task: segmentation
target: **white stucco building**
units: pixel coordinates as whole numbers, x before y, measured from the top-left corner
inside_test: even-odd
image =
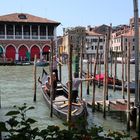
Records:
[[[98,47],[99,47],[98,50],[99,56],[103,59],[104,50],[105,42],[105,36],[103,34],[95,33],[97,32],[87,30],[86,33],[86,39],[85,43],[86,53],[88,55],[93,55],[94,59],[96,54],[97,48]]]

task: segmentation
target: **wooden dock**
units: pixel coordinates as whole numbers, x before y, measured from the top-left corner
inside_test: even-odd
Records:
[[[118,99],[114,100],[106,100],[106,111],[121,111],[126,112],[127,110],[127,100],[125,99]],[[103,107],[103,101],[95,101],[95,107],[98,111],[102,111]],[[92,101],[87,101],[87,106],[92,107]],[[131,98],[130,101],[130,103],[134,102],[134,98]]]

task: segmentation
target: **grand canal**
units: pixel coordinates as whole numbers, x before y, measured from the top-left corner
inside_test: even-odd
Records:
[[[62,121],[56,117],[50,118],[50,111],[47,107],[41,93],[39,85],[37,83],[37,101],[33,103],[33,92],[34,94],[33,87],[33,66],[31,65],[29,66],[0,66],[0,89],[1,103],[0,116],[0,120],[5,120],[5,113],[12,108],[13,105],[22,105],[23,103],[27,103],[27,105],[36,107],[35,108],[35,110],[30,111],[28,115],[32,117],[38,121],[36,124],[39,128],[44,128],[49,125],[57,125],[61,127],[61,128],[65,128]],[[106,130],[110,129],[117,130],[126,130],[126,125],[124,121],[123,122],[121,118],[117,118],[113,115],[107,115],[106,119],[103,119],[103,114],[98,112],[92,113],[91,109],[89,108],[88,107],[88,112],[89,114],[87,120],[88,118],[89,127],[93,126],[93,124],[102,125]],[[62,82],[65,84],[68,78],[68,69],[67,65],[63,65],[62,68]],[[122,96],[121,91],[117,91],[113,92],[114,91],[109,90],[109,99],[118,98],[122,98]],[[90,87],[90,95],[86,95],[86,83],[84,83],[83,86],[83,98],[85,98],[85,100],[90,100],[92,97],[92,87]],[[103,89],[101,88],[96,88],[96,99],[100,99],[101,101],[103,94]],[[131,79],[134,79],[134,65],[131,65]],[[37,77],[41,76],[42,68],[38,66],[37,71]],[[121,76],[121,65],[118,65],[117,70],[118,68],[118,78],[122,77]],[[44,68],[49,72],[49,68]],[[132,97],[134,97],[134,94],[131,94]]]

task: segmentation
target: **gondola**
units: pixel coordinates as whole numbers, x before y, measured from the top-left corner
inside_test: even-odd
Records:
[[[53,101],[53,114],[54,114],[61,119],[65,121],[67,120],[68,110],[68,91],[67,87],[63,85],[59,80],[57,83],[56,94],[56,96],[54,100]],[[85,102],[82,100],[78,99],[76,103],[73,103],[72,101],[71,119],[74,123],[75,122],[82,117],[85,117],[87,114],[87,110]],[[45,100],[48,107],[51,108],[51,101],[50,97],[46,92],[44,88],[45,86],[45,82],[48,76],[49,76],[45,70],[43,69],[41,81],[41,84],[42,94]]]
[[[114,78],[112,77],[108,77],[108,88],[110,89],[114,89],[115,88],[117,90],[122,90],[122,81],[121,80],[116,78],[115,81],[115,86],[114,83]],[[96,74],[95,77],[95,84],[99,86],[103,86],[103,85],[105,74]],[[133,81],[131,82],[130,83],[130,93],[135,93],[135,82]],[[127,83],[128,82],[124,81],[124,91],[127,91]],[[86,77],[87,75],[87,73],[83,71],[83,76]]]
[[[95,79],[95,83],[98,84],[103,85],[105,74],[96,74]],[[122,90],[122,81],[121,80],[116,78],[115,81],[115,89],[118,90]],[[108,77],[108,88],[113,89],[114,87],[114,78],[112,77]],[[131,82],[130,83],[130,89],[129,89],[131,93],[134,93],[135,91],[135,82],[133,81]],[[128,82],[124,81],[124,91],[127,91],[127,83]]]
[[[38,60],[36,63],[37,68],[38,67],[42,67],[50,65],[48,64],[50,63],[45,60]]]

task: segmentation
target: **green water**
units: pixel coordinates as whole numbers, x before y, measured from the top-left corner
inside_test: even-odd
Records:
[[[50,118],[50,110],[48,109],[46,104],[42,96],[39,85],[37,83],[37,101],[33,103],[33,93],[34,95],[33,86],[34,81],[33,78],[33,67],[32,65],[30,66],[0,66],[0,85],[1,103],[0,116],[0,120],[5,120],[5,113],[12,108],[13,105],[22,105],[23,103],[27,103],[27,105],[31,106],[35,106],[35,110],[30,111],[28,115],[32,117],[38,121],[36,125],[40,128],[44,128],[49,125],[57,125],[61,127],[61,128],[65,128],[62,121],[56,117]],[[91,109],[89,108],[88,107],[88,112],[89,114],[87,119],[90,127],[94,125],[92,124],[102,125],[106,130],[110,129],[117,130],[126,130],[126,125],[122,119],[117,119],[112,116],[114,115],[107,115],[106,119],[103,119],[103,114],[98,112],[92,113]],[[64,84],[65,84],[68,78],[68,69],[67,65],[63,65],[62,70],[62,80]],[[90,87],[90,95],[86,95],[86,83],[83,83],[83,97],[87,100],[91,100],[92,98],[92,87]],[[121,91],[118,91],[114,92],[110,90],[109,91],[109,99],[118,98],[122,98],[121,93]],[[102,99],[103,95],[103,90],[101,87],[100,89],[96,88],[96,99]],[[41,76],[42,68],[38,66],[37,71],[37,77]],[[131,73],[132,74],[134,73],[134,66],[132,66]],[[48,72],[49,72],[49,68],[45,68]],[[131,79],[135,76],[131,75]],[[132,93],[131,96],[135,96]],[[119,69],[118,72],[119,74]]]

